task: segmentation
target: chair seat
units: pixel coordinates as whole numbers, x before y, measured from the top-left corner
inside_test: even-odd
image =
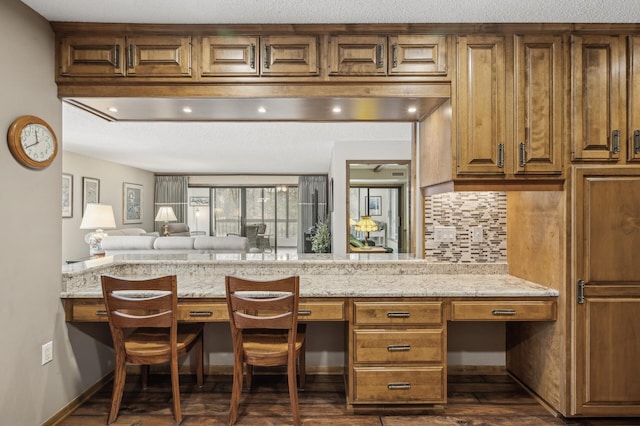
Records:
[[[125,338],[125,346],[127,353],[130,357],[138,357],[153,356],[151,357],[163,356],[170,357],[170,348],[168,331],[156,328],[138,328]],[[185,353],[190,346],[199,336],[203,328],[203,324],[198,323],[192,324],[181,324],[178,326],[177,345],[178,353]]]
[[[288,338],[286,330],[283,333],[278,330],[256,330],[252,331],[247,331],[243,336],[243,347],[245,355],[245,359],[250,360],[255,357],[286,358],[288,350]],[[304,331],[297,331],[295,349],[298,353],[303,345],[305,339],[305,335]]]

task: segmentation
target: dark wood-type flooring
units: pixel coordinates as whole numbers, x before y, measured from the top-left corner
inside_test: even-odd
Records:
[[[306,389],[299,392],[301,418],[303,425],[403,426],[426,425],[455,425],[476,426],[499,425],[537,426],[548,425],[640,425],[640,419],[591,419],[573,420],[558,418],[552,415],[522,388],[507,375],[453,375],[448,378],[448,402],[444,408],[418,410],[401,414],[381,411],[370,411],[355,413],[347,411],[345,403],[344,384],[341,376],[308,375]],[[171,391],[169,375],[156,374],[149,377],[149,388],[145,391],[141,390],[137,376],[128,376],[117,425],[174,425],[171,408]],[[231,376],[207,376],[204,389],[198,389],[193,376],[181,376],[183,425],[226,425],[231,388]],[[243,392],[237,425],[292,425],[286,380],[285,376],[255,376],[252,392]],[[98,392],[59,424],[66,426],[105,425],[110,401],[112,385],[110,381]]]

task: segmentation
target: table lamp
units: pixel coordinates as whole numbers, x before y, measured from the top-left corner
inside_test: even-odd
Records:
[[[168,222],[178,220],[171,206],[163,206],[165,207],[160,207],[154,221],[160,222],[164,222],[162,229],[162,236],[169,236],[168,227]]]
[[[116,227],[114,215],[112,206],[99,204],[89,203],[87,205],[81,222],[80,229],[94,229],[96,230],[85,235],[85,242],[89,243],[90,256],[104,256],[104,251],[101,245],[102,239],[107,235],[103,229],[106,228],[114,228]]]
[[[370,216],[361,216],[361,220],[355,224],[355,230],[365,232],[365,244],[364,248],[367,249],[371,247],[368,244],[369,236],[369,232],[376,231],[378,228],[377,224],[372,220]]]

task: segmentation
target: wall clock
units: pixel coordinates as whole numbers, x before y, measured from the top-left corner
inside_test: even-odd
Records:
[[[9,128],[7,136],[8,144],[11,153],[17,161],[27,167],[35,169],[41,169],[47,167],[56,157],[58,150],[58,145],[56,136],[54,132],[47,122],[35,116],[27,115],[16,118]]]

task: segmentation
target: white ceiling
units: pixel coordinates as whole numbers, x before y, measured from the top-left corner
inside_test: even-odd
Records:
[[[410,138],[410,125],[406,123],[357,123],[225,122],[166,122],[140,121],[109,122],[64,102],[62,146],[66,150],[160,173],[265,173],[284,174],[327,173],[334,144],[346,141],[397,141]],[[241,24],[302,23],[377,23],[506,22],[559,22],[640,23],[640,0],[632,0],[338,0],[134,0],[89,1],[85,0],[21,0],[49,21],[134,23]]]

